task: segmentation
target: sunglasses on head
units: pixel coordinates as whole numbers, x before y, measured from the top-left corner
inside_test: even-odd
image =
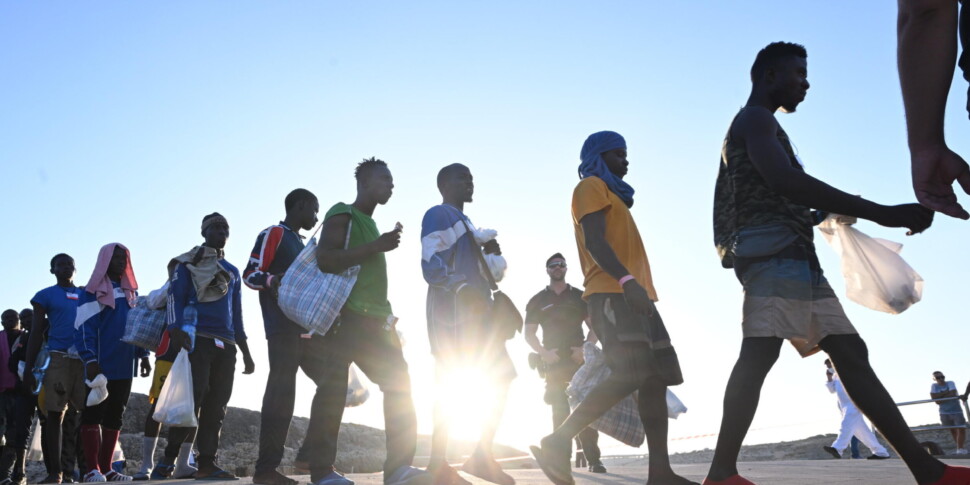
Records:
[[[567,266],[565,262],[552,262],[547,265],[547,268],[551,269],[556,268],[566,268]]]

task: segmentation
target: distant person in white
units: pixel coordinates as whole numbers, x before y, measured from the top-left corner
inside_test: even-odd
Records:
[[[942,426],[963,426],[959,428],[955,427],[950,429],[951,434],[957,446],[954,454],[967,454],[968,452],[965,447],[966,429],[967,422],[961,409],[961,405],[957,399],[948,400],[937,402],[941,420]],[[954,398],[959,396],[956,385],[953,381],[946,381],[943,373],[936,370],[933,374],[934,382],[931,387],[930,399]]]
[[[826,385],[830,393],[836,394],[841,412],[843,417],[839,434],[831,446],[824,446],[823,449],[837,458],[841,458],[844,450],[848,447],[853,436],[859,439],[873,453],[867,458],[873,460],[888,459],[890,456],[886,448],[880,444],[877,438],[865,421],[862,414],[847,394],[830,360],[825,359],[827,381]]]

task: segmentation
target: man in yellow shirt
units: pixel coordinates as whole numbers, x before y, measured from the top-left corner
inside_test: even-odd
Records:
[[[580,181],[573,193],[572,215],[581,265],[585,277],[583,297],[587,302],[593,330],[602,342],[611,374],[591,391],[587,397],[552,434],[542,439],[540,447],[531,448],[544,474],[557,485],[570,485],[574,483],[569,463],[572,438],[629,394],[639,391],[639,414],[645,430],[649,451],[649,484],[698,485],[673,473],[668,458],[666,392],[667,386],[680,384],[683,380],[676,354],[662,320],[654,304],[657,299],[645,250],[636,225],[629,210],[633,203],[633,188],[622,180],[628,166],[626,144],[622,136],[614,132],[604,131],[589,135],[581,151]]]

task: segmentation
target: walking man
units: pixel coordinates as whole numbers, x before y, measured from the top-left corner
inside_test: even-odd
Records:
[[[77,419],[64,419],[70,405],[75,410],[84,410],[86,391],[84,380],[84,366],[74,344],[74,326],[81,290],[74,285],[75,263],[71,256],[61,253],[54,256],[50,262],[50,273],[56,278],[56,284],[37,292],[31,300],[33,315],[32,331],[28,342],[25,361],[24,380],[25,388],[31,391],[38,387],[33,371],[37,363],[37,356],[45,340],[50,359],[42,383],[47,390],[44,406],[47,415],[42,434],[48,456],[44,457],[49,470],[45,483],[60,483],[65,472],[69,473],[73,470],[63,470],[63,461],[74,462],[54,457],[72,456],[77,434]]]
[[[574,481],[569,466],[570,441],[581,431],[632,392],[638,392],[638,408],[649,450],[649,484],[680,485],[697,484],[675,474],[670,465],[667,446],[668,419],[666,401],[667,386],[683,383],[680,367],[668,333],[654,303],[657,299],[647,256],[640,234],[631,212],[634,189],[622,179],[627,173],[629,164],[625,139],[619,133],[604,131],[591,134],[583,144],[579,172],[581,180],[574,190],[571,209],[575,235],[585,280],[584,298],[587,303],[593,330],[602,343],[611,375],[591,390],[585,399],[552,434],[542,439],[540,447],[532,447],[532,451],[545,474],[557,485],[572,485]]]
[[[840,459],[845,449],[852,445],[852,440],[856,438],[868,447],[872,453],[867,459],[874,460],[888,459],[890,456],[885,447],[880,444],[877,438],[865,421],[863,416],[845,391],[840,379],[829,358],[824,361],[826,368],[826,386],[830,393],[836,394],[838,401],[839,408],[842,414],[842,420],[839,434],[831,446],[823,446],[823,449],[834,457]],[[857,449],[853,449],[852,458],[858,458]]]
[[[196,435],[197,446],[199,453],[195,478],[210,480],[235,480],[237,476],[219,467],[216,462],[221,430],[233,388],[237,345],[243,354],[244,366],[243,374],[252,374],[256,369],[247,344],[241,309],[241,277],[237,268],[224,259],[224,251],[229,235],[229,225],[224,217],[216,212],[204,217],[200,228],[205,243],[174,259],[177,263],[169,287],[167,307],[167,322],[172,345],[189,350],[192,375],[195,410],[199,424]],[[177,456],[191,428],[171,428],[165,453],[167,463]],[[186,330],[194,326],[194,337]]]
[[[324,218],[321,241],[316,254],[319,268],[326,273],[338,274],[353,266],[360,267],[354,286],[340,313],[339,319],[324,338],[329,361],[322,381],[327,387],[319,391],[322,435],[310,458],[311,482],[315,485],[354,485],[352,481],[338,473],[334,468],[339,430],[346,399],[349,367],[353,362],[383,393],[386,446],[383,481],[385,485],[430,485],[430,474],[411,466],[416,451],[417,429],[409,375],[391,306],[387,298],[388,279],[385,253],[396,249],[400,242],[401,226],[382,234],[373,218],[376,207],[387,203],[394,187],[392,175],[385,162],[374,157],[360,162],[355,171],[358,195],[352,204],[337,203],[328,210]]]
[[[752,90],[747,102],[730,125],[724,142],[715,191],[714,212],[714,239],[724,268],[733,268],[744,289],[741,351],[725,390],[723,417],[715,453],[705,485],[740,485],[753,483],[738,474],[736,463],[740,447],[756,411],[762,384],[778,357],[784,340],[789,340],[803,357],[824,349],[831,360],[853,402],[872,421],[906,463],[919,484],[965,484],[970,477],[970,468],[946,466],[920,447],[892,399],[869,365],[867,346],[847,318],[832,288],[828,285],[815,254],[812,209],[866,219],[888,227],[907,227],[911,233],[920,233],[931,225],[933,212],[915,203],[887,207],[841,191],[807,174],[795,154],[788,137],[775,118],[776,110],[793,113],[808,91],[806,50],[798,44],[777,42],[759,51],[751,70]]]
[[[559,252],[546,260],[546,271],[550,279],[549,285],[533,297],[526,306],[525,328],[524,332],[525,340],[541,359],[546,383],[544,401],[552,407],[553,430],[557,429],[571,412],[566,391],[572,377],[583,363],[583,342],[596,342],[595,332],[590,331],[584,337],[583,322],[588,323],[587,304],[582,298],[583,291],[564,282],[567,269],[565,258]],[[577,439],[589,465],[589,471],[596,473],[607,473],[600,459],[600,450],[598,446],[598,432],[588,426],[580,432]],[[541,344],[537,334],[539,327],[543,330]]]
[[[430,208],[424,215],[421,234],[423,275],[429,286],[427,301],[428,333],[435,362],[435,373],[438,395],[435,400],[434,425],[428,470],[434,475],[434,485],[465,485],[469,483],[447,464],[450,421],[444,400],[448,379],[467,379],[471,370],[481,370],[491,382],[483,383],[483,395],[469,398],[491,399],[492,409],[483,419],[481,436],[475,451],[462,466],[463,471],[488,481],[502,485],[514,485],[514,479],[504,471],[493,455],[494,438],[504,412],[509,387],[516,374],[513,363],[506,349],[504,339],[491,332],[487,314],[492,302],[490,286],[481,263],[484,254],[501,254],[500,245],[493,239],[482,245],[475,239],[470,219],[463,212],[465,203],[471,203],[474,190],[473,176],[467,166],[455,163],[442,168],[437,175],[437,185],[443,199],[442,204]]]
[[[269,374],[262,402],[259,451],[252,482],[263,485],[295,485],[296,481],[285,476],[277,470],[283,457],[284,445],[292,417],[295,401],[297,372],[301,369],[318,386],[312,402],[309,427],[297,461],[306,461],[316,450],[310,446],[324,431],[322,379],[324,378],[327,352],[323,335],[312,335],[285,316],[277,303],[277,291],[284,274],[305,246],[299,230],[311,230],[316,225],[319,203],[315,195],[305,189],[295,189],[286,196],[284,203],[286,216],[283,221],[260,232],[244,275],[244,281],[247,286],[258,291],[267,342]]]
[[[134,359],[140,359],[142,377],[147,377],[152,370],[147,351],[121,341],[127,322],[128,312],[136,303],[138,285],[131,263],[130,253],[126,247],[116,242],[101,247],[92,276],[79,298],[75,324],[74,343],[85,365],[85,380],[91,394],[107,392],[107,397],[96,404],[83,407],[81,418],[81,435],[86,471],[83,482],[131,481],[132,477],[111,469],[114,450],[122,429],[123,417],[130,394],[134,371]]]

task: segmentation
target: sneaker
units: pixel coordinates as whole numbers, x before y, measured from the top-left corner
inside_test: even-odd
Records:
[[[125,474],[112,470],[107,473],[103,475],[106,482],[128,482],[133,481],[133,477]]]
[[[602,474],[607,473],[607,469],[602,462],[597,461],[589,465],[588,470],[593,473]]]
[[[132,476],[133,481],[146,481],[150,479],[151,474],[151,470],[147,470],[149,471],[140,471],[136,473]]]
[[[968,450],[964,448],[958,448],[955,450],[955,454],[959,455],[968,454]]]
[[[332,470],[329,474],[318,480],[311,483],[311,485],[355,485],[355,482],[347,478],[339,473],[335,470]]]
[[[432,476],[432,481],[433,485],[472,485],[472,483],[464,478],[453,468],[446,463],[435,466],[430,466],[426,469]]]
[[[840,452],[833,447],[831,446],[823,446],[823,450],[830,454],[831,455],[836,459],[841,459],[842,457]]]
[[[571,443],[567,441],[564,445],[557,443],[549,435],[541,440],[540,446],[530,446],[530,449],[536,461],[545,475],[552,481],[554,485],[574,485],[575,481],[572,475],[569,460],[569,450],[571,447]]]
[[[879,455],[873,454],[866,458],[869,460],[883,460],[890,459],[890,455]]]
[[[82,482],[87,483],[106,482],[106,478],[99,470],[95,469],[85,474],[83,478],[82,477]]]
[[[384,485],[432,485],[432,476],[429,472],[410,466],[405,465],[400,467],[388,476],[385,471]]]

